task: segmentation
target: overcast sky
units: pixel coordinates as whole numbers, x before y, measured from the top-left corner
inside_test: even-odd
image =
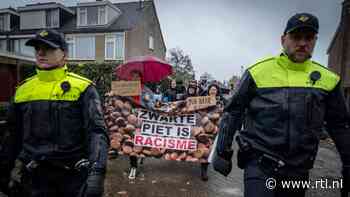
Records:
[[[328,63],[327,49],[332,39],[340,20],[342,0],[154,0],[155,2],[159,18],[167,49],[178,47],[184,50],[184,52],[190,55],[195,68],[197,79],[203,72],[208,72],[216,78],[220,80],[228,79],[234,74],[240,74],[241,66],[247,67],[258,59],[268,56],[275,55],[281,51],[280,38],[289,17],[296,13],[304,12],[308,12],[312,13],[318,17],[320,21],[320,28],[319,37],[313,59],[325,65]],[[38,2],[44,2],[49,0],[0,0],[0,7],[15,7]],[[57,0],[66,5],[75,5],[78,0]],[[129,0],[110,0],[113,2],[124,2]]]

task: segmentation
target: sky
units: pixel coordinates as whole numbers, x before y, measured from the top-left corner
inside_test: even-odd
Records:
[[[326,66],[328,62],[327,50],[332,39],[339,24],[341,12],[341,7],[343,0],[154,0],[162,31],[167,49],[176,48],[180,48],[191,57],[196,73],[196,79],[204,72],[208,72],[215,78],[219,80],[227,80],[233,75],[241,75],[242,67],[245,69],[260,59],[270,56],[277,55],[281,50],[280,37],[283,32],[288,19],[296,13],[309,12],[315,15],[319,18],[320,28],[313,59]],[[0,0],[0,8],[22,6],[33,3],[42,2],[46,2],[49,0]],[[76,5],[78,0],[55,0],[67,6]],[[112,2],[126,2],[131,0],[109,0]],[[81,1],[92,1],[90,0],[80,0]]]

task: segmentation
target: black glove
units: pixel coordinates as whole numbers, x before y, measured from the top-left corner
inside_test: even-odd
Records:
[[[86,197],[101,197],[103,196],[104,188],[104,184],[105,174],[106,173],[93,171],[89,173],[87,180]]]
[[[228,176],[232,169],[232,161],[231,159],[233,155],[233,150],[227,150],[222,154],[218,154],[218,152],[215,156],[214,154],[213,163],[214,170],[225,176]]]
[[[24,167],[25,167],[23,162],[19,160],[17,160],[16,159],[15,164],[14,168],[11,171],[10,178],[10,182],[9,180],[8,186],[10,194],[15,195],[15,194],[19,194],[22,190],[21,179],[22,181],[23,171]]]
[[[350,188],[350,167],[344,167],[342,171],[343,181],[344,184],[342,189],[341,192],[341,197],[347,197],[349,196]]]

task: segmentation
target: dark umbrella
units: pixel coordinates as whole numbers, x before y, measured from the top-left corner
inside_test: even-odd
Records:
[[[140,73],[142,78],[141,81],[145,83],[148,82],[158,82],[165,78],[166,77],[172,74],[172,69],[171,65],[160,59],[152,56],[137,56],[139,57],[132,58],[125,63],[119,66],[116,71],[116,74],[119,79],[126,80],[131,80],[132,78],[132,73],[135,72]]]

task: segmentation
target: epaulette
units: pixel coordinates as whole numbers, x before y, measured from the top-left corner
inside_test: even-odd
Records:
[[[25,83],[35,78],[36,75],[32,76],[23,80],[16,85],[16,89]]]
[[[312,60],[312,63],[317,65],[323,68],[332,73],[336,75],[338,75],[338,74],[328,68],[329,67],[324,66],[321,64],[317,62]]]
[[[92,84],[95,85],[92,81],[86,78],[74,73],[68,72],[68,75],[75,78],[79,79]]]
[[[259,60],[255,63],[247,68],[249,69],[247,70],[251,69],[256,66],[260,64],[268,61],[273,60],[276,58],[274,57],[267,57],[265,58],[264,58],[260,60]]]

